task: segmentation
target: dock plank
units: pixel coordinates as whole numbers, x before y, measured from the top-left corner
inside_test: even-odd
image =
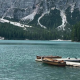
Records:
[[[80,67],[80,63],[74,62],[70,62],[66,61],[66,65],[69,66],[73,66]]]

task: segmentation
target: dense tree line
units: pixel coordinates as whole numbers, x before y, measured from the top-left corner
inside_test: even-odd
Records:
[[[13,40],[11,39],[16,40],[17,39],[18,40],[22,40],[26,39],[33,40],[48,40],[61,39],[70,39],[70,35],[67,35],[69,34],[65,31],[58,31],[58,30],[54,28],[50,29],[44,29],[40,27],[38,27],[26,28],[26,30],[23,29],[23,28],[12,25],[8,23],[0,23],[0,36],[4,37],[6,39]]]
[[[72,33],[72,41],[76,41],[79,42],[80,40],[80,22],[78,23],[73,26]]]
[[[24,37],[25,33],[22,29],[22,28],[17,27],[7,23],[0,23],[0,36],[5,37],[5,39],[24,39],[25,37],[25,35]],[[26,32],[26,34],[27,34],[27,33]],[[23,34],[23,33],[24,33],[24,34]]]
[[[0,36],[5,37],[5,39],[24,39],[37,40],[42,39],[40,40],[45,40],[46,38],[46,40],[50,39],[54,39],[57,37],[53,36],[56,34],[53,34],[49,31],[44,29],[36,28],[32,27],[34,28],[27,28],[26,30],[22,30],[24,29],[19,27],[6,23],[0,23]]]
[[[47,26],[45,27],[50,28],[54,27],[55,28],[62,24],[62,20],[60,15],[60,11],[56,9],[54,10],[50,10],[50,13],[45,15],[44,16],[40,21],[42,25]]]
[[[69,7],[66,11],[67,20],[70,25],[75,25],[76,23],[80,21],[80,13],[79,9],[74,9],[74,10],[71,14],[70,9],[72,8]]]

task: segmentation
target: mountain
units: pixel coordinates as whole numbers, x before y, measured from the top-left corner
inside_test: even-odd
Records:
[[[5,19],[10,20],[8,21],[7,21],[9,24],[9,21],[11,21],[15,22],[14,21],[21,24],[18,25],[18,26],[20,25],[21,28],[21,25],[25,25],[23,27],[26,25],[25,29],[28,25],[29,28],[29,26],[34,28],[35,26],[35,28],[38,27],[42,27],[44,29],[49,29],[47,30],[53,29],[57,29],[59,32],[61,29],[63,34],[63,31],[67,31],[65,32],[70,33],[72,29],[72,26],[76,24],[76,23],[80,21],[80,0],[3,0],[5,1],[0,0],[0,19],[1,19],[0,21],[2,22],[7,22],[5,21],[3,20]],[[16,23],[12,24],[14,25]],[[60,35],[64,36],[62,34]],[[10,22],[11,23],[13,22]]]

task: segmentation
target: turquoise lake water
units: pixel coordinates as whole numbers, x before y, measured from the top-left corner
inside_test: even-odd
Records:
[[[36,55],[38,55],[42,56],[47,55],[62,56],[63,58],[66,57],[75,57],[80,58],[80,43],[76,42],[64,41],[42,41],[26,40],[0,40],[0,80],[80,80],[80,67],[68,67],[70,66],[62,67],[53,66],[42,64],[41,62],[37,62],[35,61]]]

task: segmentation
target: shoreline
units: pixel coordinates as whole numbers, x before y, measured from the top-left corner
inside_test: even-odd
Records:
[[[72,41],[70,40],[63,40],[60,39],[56,40],[49,40],[52,41]]]

